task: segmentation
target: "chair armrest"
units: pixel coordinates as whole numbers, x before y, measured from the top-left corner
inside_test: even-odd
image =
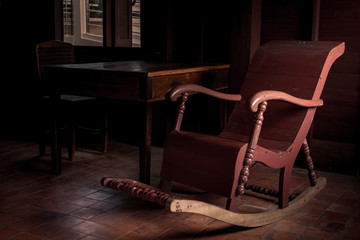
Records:
[[[238,94],[230,94],[218,92],[211,89],[194,84],[186,84],[184,85],[180,85],[171,89],[169,96],[169,97],[171,101],[176,101],[178,97],[185,93],[196,92],[208,95],[217,98],[224,100],[235,101],[240,101],[242,95]]]
[[[257,112],[259,104],[262,102],[270,100],[279,100],[291,103],[299,106],[306,107],[318,107],[323,105],[323,100],[319,99],[320,100],[309,100],[295,97],[286,93],[279,91],[268,90],[266,91],[262,91],[258,92],[252,96],[249,100],[249,104],[251,111],[256,112]]]
[[[180,104],[177,115],[176,120],[175,126],[175,130],[180,130],[181,125],[185,109],[185,102],[186,102],[188,98],[188,94],[191,92],[196,92],[205,94],[214,97],[224,100],[236,101],[240,101],[242,95],[238,94],[228,94],[215,91],[195,84],[184,84],[186,85],[182,85],[175,87],[170,90],[169,97],[171,101],[176,101],[178,97],[182,96],[181,104]]]

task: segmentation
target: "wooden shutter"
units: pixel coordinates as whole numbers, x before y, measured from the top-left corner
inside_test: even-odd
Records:
[[[131,0],[105,0],[104,3],[104,46],[109,47],[132,47],[132,11]]]

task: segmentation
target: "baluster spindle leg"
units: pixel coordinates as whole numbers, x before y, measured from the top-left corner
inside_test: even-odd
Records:
[[[185,108],[185,104],[188,98],[188,93],[184,93],[182,96],[182,101],[179,107],[176,120],[175,130],[179,131],[180,130],[183,117],[186,106]]]
[[[245,185],[248,180],[248,179],[250,172],[250,167],[252,163],[252,160],[254,156],[255,150],[259,137],[264,118],[264,113],[266,109],[267,105],[267,104],[266,100],[259,105],[259,108],[257,112],[255,121],[251,136],[245,156],[242,169],[240,175],[239,184],[237,188],[237,195],[242,195],[245,191]]]
[[[305,156],[305,161],[306,167],[308,171],[309,181],[310,179],[311,186],[315,186],[317,182],[317,178],[315,173],[314,171],[314,167],[312,159],[310,155],[310,150],[306,138],[302,146],[302,150]]]

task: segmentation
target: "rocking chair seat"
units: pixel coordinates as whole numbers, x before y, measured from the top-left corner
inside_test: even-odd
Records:
[[[239,175],[248,144],[247,136],[240,137],[238,134],[237,139],[226,138],[221,136],[217,136],[185,131],[173,131],[168,135],[164,151],[164,158],[173,160],[171,161],[165,161],[162,167],[168,171],[161,171],[161,178],[182,183],[196,187],[200,189],[211,189],[211,191],[222,196],[229,197],[235,197],[230,194],[235,192],[231,190],[231,186],[236,186]],[[267,165],[278,168],[286,165],[281,160],[288,152],[278,149],[271,149],[262,147],[260,143],[270,144],[274,142],[279,145],[275,140],[259,139],[259,145],[257,146],[255,158]],[[271,163],[264,161],[266,159],[272,159]],[[183,174],[175,174],[181,172]]]
[[[242,155],[246,152],[247,142],[243,142],[211,135],[207,135],[198,133],[183,131],[173,131],[167,136],[166,145],[164,149],[164,157],[173,159],[173,161],[164,162],[163,168],[168,170],[162,172],[161,178],[173,181],[181,182],[188,185],[191,185],[200,189],[212,189],[213,192],[223,196],[229,197],[230,189],[225,187],[218,182],[227,182],[226,186],[232,186],[237,177],[229,173],[228,171],[241,168],[237,162],[238,155]],[[180,171],[184,174],[173,174]],[[193,159],[204,160],[202,161],[193,161]],[[221,166],[219,166],[219,159],[221,159]],[[236,174],[239,171],[231,171]],[[180,150],[185,148],[186,151]]]

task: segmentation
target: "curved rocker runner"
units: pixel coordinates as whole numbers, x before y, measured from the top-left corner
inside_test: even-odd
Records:
[[[273,222],[278,221],[285,218],[303,206],[326,186],[326,178],[320,177],[317,182],[316,186],[311,186],[289,203],[288,207],[284,209],[276,209],[258,213],[238,213],[227,210],[211,204],[200,201],[185,199],[179,199],[150,186],[130,179],[108,178],[103,178],[101,182],[103,186],[111,188],[142,199],[151,202],[164,206],[169,212],[180,213],[184,212],[200,214],[227,223],[244,227],[257,227],[269,224]]]

